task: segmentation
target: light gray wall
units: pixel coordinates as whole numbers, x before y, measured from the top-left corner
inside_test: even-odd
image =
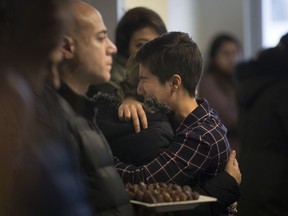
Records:
[[[261,0],[167,0],[167,7],[163,5],[163,10],[168,10],[166,12],[168,16],[167,20],[162,17],[167,24],[168,31],[184,31],[190,34],[194,40],[198,43],[199,47],[204,55],[205,56],[211,40],[214,35],[220,32],[229,32],[238,38],[243,45],[243,50],[244,58],[251,58],[260,49],[261,45]],[[107,27],[110,38],[114,41],[114,33],[117,21],[123,14],[124,10],[126,10],[125,0],[84,0],[91,4],[100,11]],[[152,4],[150,8],[155,10]],[[155,11],[159,13],[159,8]],[[140,3],[138,6],[142,6]]]
[[[255,56],[259,51],[262,47],[262,26],[261,15],[262,17],[261,8],[261,0],[244,0],[243,20],[244,26],[244,32],[243,30],[244,36],[243,38],[244,42],[243,46],[244,48],[244,56],[249,57],[255,57]]]
[[[121,6],[122,2],[122,0],[83,0],[86,2],[90,4],[100,11],[101,14],[108,31],[108,35],[113,42],[114,40],[114,32],[116,24],[117,24],[119,11],[119,6]]]
[[[225,32],[233,34],[236,37],[243,43],[244,28],[243,21],[243,0],[185,0],[181,1],[175,0],[170,0],[169,23],[169,29],[175,29],[179,28],[180,30],[185,29],[187,30],[198,44],[201,51],[205,54],[209,46],[211,39],[217,34],[221,32]],[[182,3],[179,5],[180,1]]]

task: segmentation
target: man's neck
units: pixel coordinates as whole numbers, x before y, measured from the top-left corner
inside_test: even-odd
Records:
[[[73,92],[79,95],[80,95],[84,96],[88,90],[89,84],[87,84],[83,82],[80,82],[83,80],[80,80],[77,76],[73,76],[73,74],[67,73],[65,75],[65,73],[61,76],[61,80],[65,82]]]
[[[186,96],[188,97],[184,97],[179,100],[174,110],[175,112],[174,121],[175,119],[175,124],[178,125],[194,110],[198,107],[198,104],[195,98],[194,97]]]

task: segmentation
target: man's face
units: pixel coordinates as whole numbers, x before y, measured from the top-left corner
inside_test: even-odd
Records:
[[[76,54],[79,67],[78,70],[80,70],[81,76],[85,76],[90,84],[100,84],[106,82],[110,80],[110,72],[112,64],[112,55],[116,53],[117,50],[115,46],[108,37],[106,28],[101,17],[100,13],[93,10],[91,13],[89,10],[89,14],[81,20],[83,22],[83,26],[79,27],[79,31],[82,31],[76,41]]]
[[[171,105],[170,103],[171,95],[171,86],[168,81],[164,84],[162,84],[156,76],[151,73],[149,69],[141,64],[140,63],[139,74],[139,78],[140,80],[137,89],[137,93],[142,96],[146,98],[153,98],[157,100],[160,104]]]

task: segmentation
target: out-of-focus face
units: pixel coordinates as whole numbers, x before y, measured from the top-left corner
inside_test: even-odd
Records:
[[[117,50],[116,47],[108,37],[106,28],[101,16],[99,12],[91,8],[83,17],[81,21],[83,25],[79,27],[81,32],[75,44],[76,48],[76,54],[78,61],[78,71],[80,70],[82,76],[86,78],[88,84],[100,84],[106,82],[110,80],[110,73],[112,62],[112,55],[116,53]]]
[[[169,100],[171,97],[171,86],[168,81],[164,84],[162,84],[156,76],[151,73],[149,69],[141,64],[140,63],[139,72],[139,78],[140,80],[137,89],[137,93],[145,98],[153,98],[157,100],[160,104],[165,104],[170,106],[171,101]]]
[[[129,55],[131,56],[135,55],[140,48],[147,42],[152,40],[160,36],[153,28],[149,27],[145,27],[134,32],[131,37],[129,45]]]
[[[238,46],[235,43],[231,42],[224,42],[219,49],[214,59],[214,63],[218,68],[224,72],[228,73],[232,73],[234,69],[236,63],[239,59],[240,55]]]

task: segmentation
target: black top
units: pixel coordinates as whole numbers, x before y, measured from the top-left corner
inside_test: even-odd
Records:
[[[84,173],[90,202],[94,209],[97,215],[110,215],[129,216],[134,214],[133,209],[129,201],[128,195],[125,190],[123,183],[119,175],[113,166],[112,155],[110,148],[101,132],[95,122],[93,122],[94,113],[94,107],[95,103],[89,99],[76,94],[67,86],[63,83],[61,88],[59,91],[59,101],[64,111],[64,113],[70,132],[71,137],[74,142],[75,147],[78,151],[80,160],[80,165]]]
[[[278,48],[272,48],[261,52],[257,59],[249,62],[243,63],[238,66],[237,76],[238,78],[238,89],[240,139],[241,139],[241,150],[239,159],[240,165],[244,178],[241,184],[243,195],[239,201],[239,215],[259,215],[263,216],[278,215],[288,215],[287,196],[288,186],[286,182],[288,170],[286,165],[288,161],[287,157],[288,151],[288,99],[287,95],[288,91],[288,51],[282,50]]]
[[[157,157],[163,149],[167,148],[172,141],[174,134],[173,129],[167,116],[165,113],[159,112],[151,113],[147,112],[148,128],[146,129],[142,129],[141,132],[136,134],[132,122],[128,122],[120,121],[118,117],[118,106],[120,102],[114,97],[106,94],[98,93],[94,99],[97,105],[98,111],[96,118],[97,123],[107,140],[111,148],[114,155],[124,162],[131,163],[135,165],[139,165],[147,163]]]

